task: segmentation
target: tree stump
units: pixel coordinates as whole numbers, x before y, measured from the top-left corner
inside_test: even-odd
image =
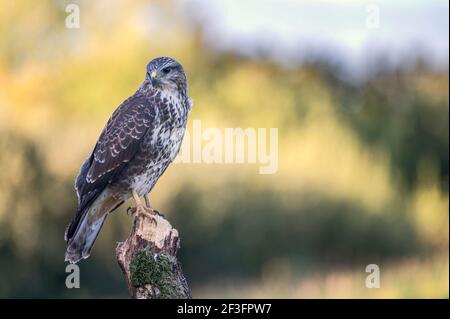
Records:
[[[134,218],[133,227],[130,236],[123,242],[118,244],[116,251],[116,257],[126,279],[131,297],[137,299],[188,299],[192,298],[186,279],[182,272],[181,266],[176,257],[177,252],[179,248],[179,238],[178,231],[172,227],[170,223],[161,215],[156,215],[150,216],[137,213]]]

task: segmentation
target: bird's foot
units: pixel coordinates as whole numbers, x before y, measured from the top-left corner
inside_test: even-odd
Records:
[[[127,215],[131,216],[135,214],[137,210],[137,207],[130,207],[132,206],[128,207],[126,211]]]
[[[153,209],[153,214],[160,216],[160,217],[165,218],[164,214],[161,213],[157,210]]]
[[[127,214],[135,216],[137,218],[141,217],[144,218],[150,218],[153,223],[157,224],[157,222],[154,216],[156,214],[160,215],[159,213],[151,208],[144,206],[146,205],[138,204],[137,206],[133,207],[129,207],[127,210]]]

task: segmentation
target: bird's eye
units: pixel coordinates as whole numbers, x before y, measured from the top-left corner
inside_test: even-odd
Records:
[[[162,69],[163,74],[167,74],[171,72],[171,68],[170,67],[166,67]]]

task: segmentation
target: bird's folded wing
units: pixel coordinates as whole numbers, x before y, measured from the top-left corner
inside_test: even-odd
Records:
[[[78,196],[79,211],[83,210],[86,205],[101,192],[135,155],[146,132],[156,127],[155,118],[156,108],[151,104],[154,104],[143,96],[134,95],[121,104],[111,117],[103,130],[92,154],[85,162],[82,166],[76,181],[76,188]]]

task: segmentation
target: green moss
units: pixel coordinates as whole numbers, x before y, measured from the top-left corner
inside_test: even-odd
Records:
[[[136,254],[132,260],[130,266],[131,283],[135,287],[145,286],[145,284],[149,284],[158,289],[160,293],[154,298],[168,299],[185,298],[175,271],[176,259],[172,256],[163,254],[155,255],[148,249],[143,249]]]

